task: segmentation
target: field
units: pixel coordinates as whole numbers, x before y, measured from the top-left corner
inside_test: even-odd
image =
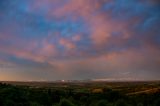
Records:
[[[125,82],[106,82],[80,81],[64,82],[58,81],[60,82],[1,82],[0,87],[0,106],[54,106],[160,106],[160,81],[149,81]]]

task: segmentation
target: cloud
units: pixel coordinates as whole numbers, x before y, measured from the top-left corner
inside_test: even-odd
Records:
[[[19,61],[12,58],[22,59],[25,64],[25,61],[35,62],[38,64],[47,64],[53,67],[46,72],[51,70],[59,75],[65,78],[75,78],[82,79],[94,77],[94,78],[107,77],[136,77],[136,73],[140,73],[139,77],[144,77],[150,79],[158,78],[159,74],[159,60],[160,44],[159,17],[160,17],[158,4],[159,4],[157,0],[134,0],[136,1],[120,0],[116,1],[110,0],[61,0],[63,1],[55,0],[40,0],[38,3],[36,0],[22,1],[17,0],[13,2],[8,0],[0,3],[0,20],[1,23],[0,28],[0,60],[3,61],[4,53],[7,58],[5,59],[13,63]],[[24,65],[21,70],[25,70],[26,66]],[[35,65],[34,69],[37,69],[38,65]],[[38,75],[37,79],[44,75]]]
[[[59,44],[63,46],[68,50],[76,48],[75,47],[75,45],[70,41],[66,39],[63,38],[59,40]]]

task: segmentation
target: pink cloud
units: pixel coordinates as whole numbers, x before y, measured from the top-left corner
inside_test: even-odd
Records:
[[[6,46],[2,45],[4,46],[1,45],[0,51],[2,51],[2,52],[7,54],[17,56],[15,57],[31,60],[36,62],[40,62],[43,63],[47,61],[49,59],[47,58],[53,57],[55,56],[57,52],[55,46],[51,44],[50,44],[44,40],[43,42],[33,41],[28,42],[27,44],[23,43],[22,42],[23,48],[19,47],[21,46],[15,45]]]
[[[94,1],[88,0],[71,0],[71,1],[67,3],[61,7],[57,8],[51,12],[49,13],[51,17],[54,16],[61,17],[66,16],[66,15],[71,13],[72,14],[72,18],[75,19],[79,17],[79,16],[83,17],[83,18],[88,25],[91,32],[90,38],[96,46],[100,45],[100,46],[107,42],[109,37],[110,37],[113,31],[119,31],[124,33],[122,37],[128,37],[129,35],[127,31],[128,30],[125,30],[128,24],[129,23],[123,23],[116,21],[115,23],[110,16],[110,14],[108,11],[108,15],[103,13],[101,13],[93,15],[93,13],[99,9],[100,9],[101,5],[102,5],[101,2]],[[112,1],[108,0],[104,2],[110,2]]]
[[[72,41],[76,42],[81,40],[81,35],[76,35],[71,38],[72,40]]]
[[[113,20],[110,13],[112,11],[108,11],[105,14],[102,12],[95,14],[94,13],[100,9],[104,2],[114,2],[111,0],[100,1],[92,0],[71,0],[67,2],[62,5],[60,1],[56,0],[41,0],[41,1],[37,3],[38,2],[33,3],[33,4],[31,8],[39,9],[46,5],[58,5],[57,7],[55,6],[55,8],[50,7],[50,8],[48,11],[47,17],[52,20],[53,17],[55,17],[59,18],[64,17],[67,15],[71,15],[73,21],[74,19],[76,20],[79,18],[77,17],[82,17],[86,23],[89,27],[88,28],[90,32],[90,35],[88,35],[93,42],[93,44],[99,48],[107,44],[107,42],[109,42],[112,32],[117,31],[122,32],[121,38],[127,39],[131,36],[131,32],[128,31],[130,23],[133,23],[132,20],[130,22],[126,22],[114,21]],[[69,49],[73,49],[75,45],[70,42],[71,41],[62,41],[64,40],[60,41],[62,45]],[[80,37],[76,35],[74,36],[76,37],[70,38],[74,41],[79,41],[80,39]],[[124,41],[124,39],[122,42],[120,41],[117,42],[121,43],[119,42],[123,43]],[[66,45],[64,45],[64,42],[65,42]],[[136,22],[137,18],[134,22]]]
[[[54,56],[57,55],[57,51],[55,45],[49,43],[48,41],[44,40],[42,44],[43,44],[41,49],[39,51],[44,55],[48,57]]]
[[[63,46],[68,50],[75,49],[76,48],[75,44],[74,44],[70,41],[67,39],[62,38],[59,40],[59,44]]]

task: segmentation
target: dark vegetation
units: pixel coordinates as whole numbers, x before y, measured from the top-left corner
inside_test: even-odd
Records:
[[[111,83],[102,82],[74,83],[39,83],[33,82],[29,83],[7,82],[1,82],[0,85],[0,106],[160,106],[160,82],[123,82],[115,83],[117,82]]]

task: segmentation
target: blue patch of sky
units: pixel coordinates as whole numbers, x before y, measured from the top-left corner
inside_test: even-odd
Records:
[[[148,11],[148,13],[139,24],[136,25],[135,28],[137,31],[144,32],[148,31],[154,28],[155,29],[156,29],[160,26],[158,26],[160,22],[160,14],[156,12],[156,9],[155,12],[153,8],[152,10]]]
[[[107,11],[111,12],[112,19],[124,21],[128,20],[134,17],[141,16],[143,13],[144,12],[146,11],[147,6],[144,4],[143,3],[131,0],[116,0],[116,1],[103,4],[100,10],[106,12],[106,14],[108,14]]]
[[[123,0],[123,2],[119,3],[121,1],[117,2],[116,3],[115,8],[113,10],[113,18],[114,16],[117,20],[117,18],[121,20],[125,20],[124,21],[128,19],[132,19],[134,17],[140,16],[144,13],[142,12],[145,12],[146,8],[144,4],[138,2],[130,1]]]
[[[78,33],[86,33],[88,28],[88,27],[85,23],[85,21],[81,18],[79,18],[79,19],[75,21],[76,20],[72,20],[72,16],[66,16],[65,18],[59,21],[54,22],[56,23],[56,27],[59,32],[60,30],[61,35],[64,37],[68,38],[73,36],[77,34]]]

